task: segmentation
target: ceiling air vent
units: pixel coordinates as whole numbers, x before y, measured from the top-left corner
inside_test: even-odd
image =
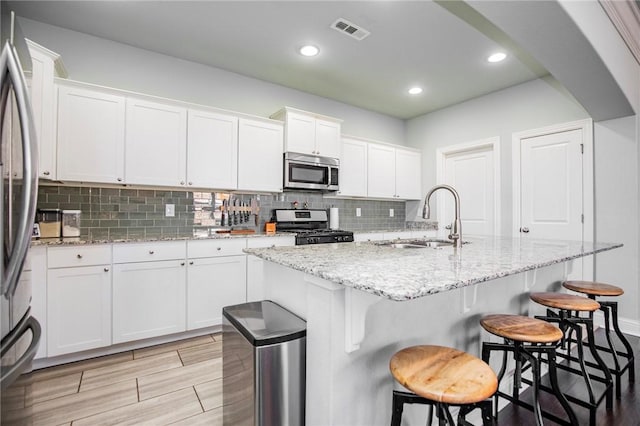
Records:
[[[359,41],[363,40],[365,38],[370,35],[370,32],[343,18],[338,18],[331,26],[331,28],[335,29],[335,30],[352,37]]]

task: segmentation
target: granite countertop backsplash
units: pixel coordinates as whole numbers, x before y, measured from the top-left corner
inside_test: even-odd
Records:
[[[275,263],[339,284],[398,301],[409,300],[487,281],[566,261],[622,246],[622,244],[599,243],[494,237],[468,237],[460,250],[450,247],[405,249],[392,247],[376,242],[349,243],[251,249],[245,249],[245,252]]]

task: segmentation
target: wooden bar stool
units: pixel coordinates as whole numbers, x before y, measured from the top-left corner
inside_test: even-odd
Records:
[[[608,347],[596,345],[597,349],[612,355],[614,367],[609,369],[612,374],[616,377],[616,398],[621,399],[621,376],[628,370],[630,383],[635,381],[634,353],[629,342],[620,329],[618,323],[617,301],[609,301],[597,300],[600,305],[600,310],[604,312],[605,334]],[[567,289],[587,295],[590,299],[595,300],[599,296],[610,296],[614,297],[624,294],[623,289],[613,285],[589,281],[567,281],[562,284]],[[610,322],[612,322],[615,334],[626,349],[626,353],[621,351],[616,350],[612,341],[610,331]],[[618,356],[626,358],[626,364],[621,366]]]
[[[448,347],[423,345],[405,348],[394,354],[390,361],[390,370],[395,379],[403,386],[414,393],[393,390],[393,409],[391,426],[400,426],[404,403],[416,403],[430,405],[429,414],[429,425],[431,421],[432,415],[431,407],[435,406],[440,425],[455,424],[448,406],[460,406],[460,412],[458,416],[458,424],[468,425],[465,419],[466,414],[478,407],[482,410],[483,425],[493,425],[492,407],[490,398],[497,390],[497,377],[489,365],[473,355]]]
[[[535,316],[537,318],[556,323],[563,332],[576,333],[577,358],[571,355],[571,347],[566,354],[558,353],[558,356],[571,361],[577,361],[580,366],[580,371],[568,365],[558,364],[558,368],[580,375],[584,378],[589,396],[589,401],[569,395],[565,395],[569,401],[589,409],[590,415],[590,425],[595,426],[595,417],[598,406],[605,398],[607,411],[612,410],[613,402],[613,383],[611,373],[596,349],[592,313],[600,308],[600,304],[594,300],[584,297],[564,293],[543,292],[539,293],[531,293],[530,298],[535,302],[549,308],[557,309],[558,313],[548,308],[546,316]],[[596,363],[592,365],[603,373],[603,377],[587,371],[584,353],[583,330],[582,326],[586,327],[587,340],[586,344]],[[592,379],[605,384],[605,391],[597,397],[594,391]],[[587,313],[586,317],[580,314]]]
[[[559,328],[545,321],[525,316],[513,315],[485,315],[480,321],[481,326],[490,333],[503,338],[505,343],[483,342],[482,353],[483,360],[488,363],[492,352],[499,351],[503,353],[502,364],[497,379],[501,381],[506,371],[507,363],[507,353],[512,352],[516,365],[512,395],[497,390],[495,400],[497,414],[498,397],[502,397],[515,404],[521,406],[534,412],[536,425],[543,425],[542,417],[546,417],[559,424],[577,425],[578,421],[564,394],[559,389],[556,366],[556,351],[557,343],[562,339],[563,333]],[[551,391],[556,397],[567,414],[568,421],[546,412],[541,409],[539,401],[539,389]],[[541,355],[546,353],[549,366],[549,374],[551,386],[550,390],[541,386]],[[529,383],[533,389],[533,406],[521,400],[519,393],[521,382]],[[522,378],[522,372],[530,365],[533,376],[531,382]]]

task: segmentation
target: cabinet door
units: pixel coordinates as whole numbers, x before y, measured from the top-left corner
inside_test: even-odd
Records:
[[[63,180],[105,183],[122,183],[124,179],[124,141],[125,101],[123,97],[91,90],[60,86],[58,92],[58,179]]]
[[[283,131],[282,124],[245,119],[239,119],[238,188],[244,190],[268,192],[281,192],[283,184]]]
[[[342,154],[340,160],[339,190],[338,194],[344,196],[358,196],[367,197],[367,143],[362,141],[354,140],[345,138],[342,142]]]
[[[47,263],[47,248],[43,246],[32,246],[29,250],[28,258],[31,263],[32,292],[31,309],[32,315],[37,319],[41,326],[42,330],[40,345],[36,354],[35,359],[47,357]]]
[[[187,124],[186,109],[169,105],[132,98],[128,98],[126,109],[126,156],[125,167],[127,183],[165,186],[186,187],[186,128]]]
[[[232,189],[237,189],[238,121],[237,117],[194,110],[188,110],[187,164],[187,185],[199,188]]]
[[[368,197],[395,198],[395,149],[384,145],[368,144],[368,162],[367,173]]]
[[[96,348],[107,346],[111,344],[111,272],[108,265],[72,268],[50,269],[47,274],[47,321],[48,353],[49,357]]]
[[[32,73],[29,83],[34,125],[38,142],[39,154],[39,177],[46,179],[56,179],[56,148],[54,128],[54,113],[55,109],[54,100],[55,96],[54,79],[54,61],[52,57],[41,52],[30,45],[29,50],[32,62]]]
[[[255,256],[249,255],[247,258],[247,274],[246,278],[247,282],[246,284],[247,290],[247,302],[253,302],[263,300],[265,299],[264,280],[264,260]]]
[[[246,302],[246,255],[224,257],[193,259],[189,260],[187,279],[187,329],[190,330],[222,324],[222,308],[228,306]]]
[[[173,260],[168,261],[121,264],[114,265],[113,290],[113,343],[120,343],[185,331],[186,313],[185,314],[186,274],[184,261]]]
[[[315,145],[316,135],[315,125],[316,121],[315,118],[305,115],[292,112],[287,112],[286,114],[285,139],[286,151],[310,154],[316,154],[316,143]]]
[[[317,119],[315,128],[316,154],[327,157],[338,158],[340,157],[341,149],[341,127],[339,123]]]
[[[421,198],[421,153],[397,148],[396,151],[396,194],[398,198],[410,200],[412,199],[416,200]]]

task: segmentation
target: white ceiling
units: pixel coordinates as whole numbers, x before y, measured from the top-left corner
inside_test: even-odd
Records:
[[[149,50],[231,71],[403,119],[407,119],[542,76],[548,72],[530,61],[516,59],[528,57],[511,42],[502,46],[436,3],[429,1],[388,1],[50,1],[22,1],[9,3],[19,16],[89,34]],[[329,28],[337,18],[344,18],[370,31],[371,35],[360,42]],[[296,50],[303,43],[312,43],[320,47],[320,54],[313,58],[301,57]],[[492,64],[485,61],[488,55],[500,49],[510,54],[502,63]],[[407,95],[407,88],[417,84],[425,89],[421,96]]]

